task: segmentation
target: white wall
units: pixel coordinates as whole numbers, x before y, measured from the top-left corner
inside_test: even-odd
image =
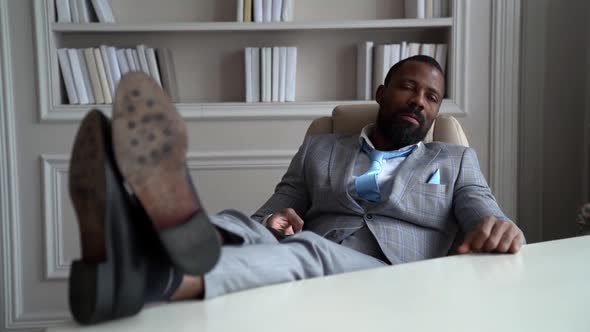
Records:
[[[585,111],[589,88],[587,80],[590,69],[588,64],[590,4],[584,0],[559,1],[555,0],[525,0],[523,13],[522,102],[521,133],[521,171],[519,220],[524,223],[530,241],[549,240],[573,236],[577,234],[576,221],[577,211],[583,201],[588,169],[584,169],[585,155],[584,145]]]
[[[16,166],[1,179],[10,179],[17,171],[16,186],[19,194],[1,198],[4,206],[15,206],[18,212],[3,217],[2,233],[6,250],[3,257],[6,271],[4,285],[9,294],[2,299],[5,322],[11,328],[21,327],[35,329],[68,318],[66,280],[68,260],[78,256],[77,229],[65,187],[66,175],[64,168],[65,157],[69,153],[76,126],[70,123],[39,123],[38,118],[38,107],[32,0],[0,0],[7,12],[0,13],[10,29],[1,31],[10,38],[9,48],[0,51],[9,55],[13,77],[4,77],[4,85],[11,87],[10,94],[15,103],[0,110],[15,118],[2,119],[2,124],[15,125],[14,137],[3,131],[1,145],[14,150],[17,159],[11,161]],[[289,155],[299,144],[310,120],[268,121],[208,121],[189,123],[192,170],[206,206],[212,211],[231,206],[250,212],[266,198],[286,167]],[[490,156],[490,54],[492,0],[468,1],[467,39],[470,46],[467,61],[467,116],[460,119],[472,145],[477,151],[485,174],[489,174]],[[54,193],[44,194],[41,155],[47,156],[49,174],[53,176],[50,188],[61,189]],[[58,219],[44,212],[44,202],[61,209],[63,219]],[[223,165],[227,160],[240,167],[216,171],[203,165]],[[251,179],[262,179],[253,193]],[[244,166],[248,160],[262,161],[253,166]],[[14,138],[14,145],[4,138]],[[270,177],[265,175],[270,168]],[[10,187],[2,183],[2,188]]]

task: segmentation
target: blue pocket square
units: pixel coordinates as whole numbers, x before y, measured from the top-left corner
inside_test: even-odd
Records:
[[[427,182],[429,184],[440,184],[440,171],[438,168],[431,176]]]

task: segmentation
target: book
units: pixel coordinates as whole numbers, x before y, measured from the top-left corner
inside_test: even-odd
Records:
[[[434,57],[441,67],[443,71],[443,73],[446,73],[446,68],[447,56],[448,48],[447,44],[436,44],[435,55]]]
[[[130,71],[130,66],[127,60],[126,53],[125,49],[117,49],[116,52],[116,59],[119,67],[120,73],[121,77]]]
[[[140,63],[138,51],[137,49],[131,49],[131,52],[132,58],[135,64],[138,71],[141,70],[140,67]]]
[[[78,8],[78,0],[69,0],[70,10],[71,15],[73,24],[74,23],[81,23],[81,21]]]
[[[429,56],[433,58],[435,58],[435,52],[436,44],[435,44],[423,43],[425,44],[421,44],[420,50],[420,54]]]
[[[76,87],[75,85],[68,54],[67,49],[63,48],[57,49],[58,56],[58,60],[64,82],[66,88],[66,92],[69,104],[79,104],[79,100],[77,94]]]
[[[244,80],[245,86],[245,102],[250,103],[254,101],[252,85],[253,81],[252,74],[253,76],[252,69],[252,48],[247,46],[244,50],[244,66],[245,70],[244,72],[245,82]]]
[[[287,47],[279,47],[279,102],[286,102],[286,81],[287,61]]]
[[[392,49],[391,44],[385,44],[384,47],[384,55],[383,74],[383,78],[382,85],[383,83],[385,78],[391,66],[392,66],[391,61],[391,53]]]
[[[105,103],[108,104],[112,103],[112,97],[111,95],[107,77],[107,69],[105,69],[104,60],[103,62],[102,54],[99,48],[94,48],[93,51],[96,62],[101,88]]]
[[[389,56],[386,56],[386,49],[387,49],[386,45],[375,45],[374,48],[374,55],[373,78],[373,88],[372,95],[375,95],[378,87],[384,83],[385,75],[388,69],[387,66],[389,62]]]
[[[91,12],[88,0],[77,0],[78,2],[77,7],[78,5],[78,9],[80,22],[85,23],[89,23],[94,21],[93,16]]]
[[[434,0],[425,0],[425,18],[433,18],[434,16]]]
[[[123,51],[126,59],[129,71],[140,71],[139,66],[139,64],[134,61],[133,55],[133,51],[130,49],[125,49],[121,51]]]
[[[263,47],[261,50],[261,102],[271,102],[271,86],[272,80],[270,70],[272,68],[270,62],[271,58],[270,54],[271,54],[269,47]]]
[[[156,57],[156,53],[154,48],[146,48],[146,55],[149,71],[150,76],[162,87],[162,83],[158,67],[158,65]]]
[[[89,76],[92,89],[95,100],[95,103],[100,104],[104,104],[105,100],[102,92],[102,88],[99,75],[97,62],[94,54],[94,50],[91,48],[85,48],[83,51],[87,66],[88,66]]]
[[[99,22],[104,23],[115,23],[116,21],[113,13],[112,8],[108,0],[91,0],[94,10],[97,15]]]
[[[373,95],[372,94],[372,82],[373,60],[373,49],[374,43],[371,41],[365,41],[367,42],[362,42],[357,45],[357,99],[362,100],[371,100]]]
[[[413,57],[411,56],[419,55],[420,53],[421,44],[419,43],[408,43],[408,57]]]
[[[282,21],[286,22],[293,21],[294,11],[294,7],[293,9],[294,4],[293,1],[295,0],[283,0],[282,12],[281,17],[282,17]]]
[[[252,22],[252,0],[244,0],[244,22]]]
[[[114,82],[113,75],[113,71],[111,63],[111,60],[108,54],[108,46],[104,45],[100,45],[99,47],[101,54],[106,74],[109,87],[109,91],[112,96],[114,96],[115,80]]]
[[[284,0],[272,0],[272,21],[275,22],[279,22],[281,21],[282,9],[282,1]]]
[[[442,10],[443,0],[433,0],[433,17],[438,18],[443,17],[442,12]]]
[[[69,0],[56,0],[57,20],[57,22],[62,23],[71,23],[72,21],[71,13],[70,9]]]
[[[441,2],[441,17],[449,17],[450,15],[449,1],[447,0],[440,0]]]
[[[157,61],[159,65],[160,73],[161,80],[164,91],[168,94],[172,101],[176,103],[180,101],[179,97],[179,93],[177,84],[175,68],[174,62],[171,50],[167,48],[157,48],[156,51],[157,57]]]
[[[237,0],[236,19],[237,22],[244,22],[244,0]]]
[[[406,41],[402,41],[400,45],[400,61],[405,59],[408,58],[409,51],[407,42]]]
[[[96,102],[93,91],[91,83],[88,63],[86,61],[83,49],[76,49],[77,54],[80,65],[80,69],[81,69],[87,96],[89,104],[95,104]]]
[[[89,100],[86,91],[86,87],[85,85],[80,62],[78,58],[78,53],[76,49],[67,49],[67,52],[70,63],[74,83],[79,103],[82,104],[89,104]]]
[[[426,3],[424,2],[427,0],[405,0],[404,5],[405,18],[418,18],[422,19],[425,18],[425,7]]]
[[[263,22],[263,0],[251,0],[254,2],[252,3],[253,9],[253,22]]]
[[[279,51],[279,47],[274,46],[276,47],[272,47],[272,73],[272,77],[271,82],[272,80],[271,89],[272,87],[271,100],[273,102],[278,102],[279,100],[279,56],[280,58]]]
[[[253,92],[254,102],[260,102],[261,100],[261,48],[252,48],[252,59],[251,57],[252,63],[252,86]]]
[[[121,70],[120,70],[115,47],[111,46],[107,46],[107,55],[109,58],[109,63],[112,75],[113,83],[113,89],[111,93],[113,97],[115,95],[115,91],[122,74],[121,75]]]
[[[271,22],[272,20],[272,6],[273,0],[263,0],[263,22]]]
[[[396,64],[400,61],[401,47],[401,45],[399,44],[391,44],[390,47],[391,47],[390,56],[390,67],[394,66]]]
[[[286,82],[286,93],[285,100],[288,102],[294,102],[296,93],[296,83],[297,61],[297,47],[287,47],[287,59]]]
[[[148,63],[146,54],[147,50],[146,46],[142,44],[136,46],[137,53],[139,60],[139,66],[137,70],[140,70],[149,75],[151,74]]]

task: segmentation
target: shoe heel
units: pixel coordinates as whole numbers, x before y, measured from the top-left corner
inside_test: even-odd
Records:
[[[79,323],[85,325],[92,324],[112,319],[112,311],[114,304],[114,289],[113,270],[111,264],[105,263],[95,264],[82,262],[84,261],[73,261],[71,268],[69,284],[69,302],[70,310],[75,320]]]
[[[202,211],[195,214],[186,222],[175,227],[158,231],[160,238],[167,250],[171,260],[177,268],[191,275],[202,275],[211,270],[219,259],[221,249],[218,236],[209,222],[209,218],[205,212]]]

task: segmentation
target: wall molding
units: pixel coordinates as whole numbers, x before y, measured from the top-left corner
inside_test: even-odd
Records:
[[[8,0],[0,0],[0,139],[0,201],[0,223],[2,258],[2,271],[0,278],[2,285],[2,312],[0,328],[7,331],[11,329],[30,327],[20,321],[23,311],[21,258],[20,237],[20,217],[18,199],[19,195],[18,184],[18,173],[15,120],[14,95],[9,19],[8,8]]]
[[[516,221],[518,203],[518,144],[519,90],[520,30],[521,24],[521,0],[494,0],[492,4],[491,73],[490,127],[490,184],[497,197],[500,204],[507,215]]]
[[[43,154],[41,160],[43,179],[43,193],[46,264],[45,275],[46,280],[66,280],[69,275],[70,263],[64,256],[63,245],[64,241],[63,236],[63,190],[62,185],[63,179],[68,173],[69,155],[63,154]],[[195,171],[210,170],[221,171],[241,169],[286,169],[296,151],[292,150],[252,150],[248,151],[223,151],[201,152],[190,152],[187,156],[187,164],[189,171]]]
[[[519,199],[518,216],[520,225],[524,232],[529,243],[541,241],[543,237],[543,212],[542,208],[543,190],[544,155],[543,150],[544,141],[543,130],[544,124],[543,117],[538,114],[545,114],[545,100],[540,97],[545,96],[545,71],[538,68],[546,68],[547,36],[546,32],[548,20],[547,11],[549,0],[523,0],[523,35],[521,57],[522,61],[521,76],[521,96],[519,127],[520,132],[519,149],[519,169],[527,172],[521,172],[518,181],[518,193]]]
[[[63,258],[63,220],[62,205],[63,207],[62,194],[63,190],[68,188],[62,188],[63,178],[67,177],[68,165],[68,158],[57,155],[42,155],[41,159],[43,174],[43,194],[45,245],[45,278],[48,280],[63,279],[67,279],[69,274],[69,263]]]

